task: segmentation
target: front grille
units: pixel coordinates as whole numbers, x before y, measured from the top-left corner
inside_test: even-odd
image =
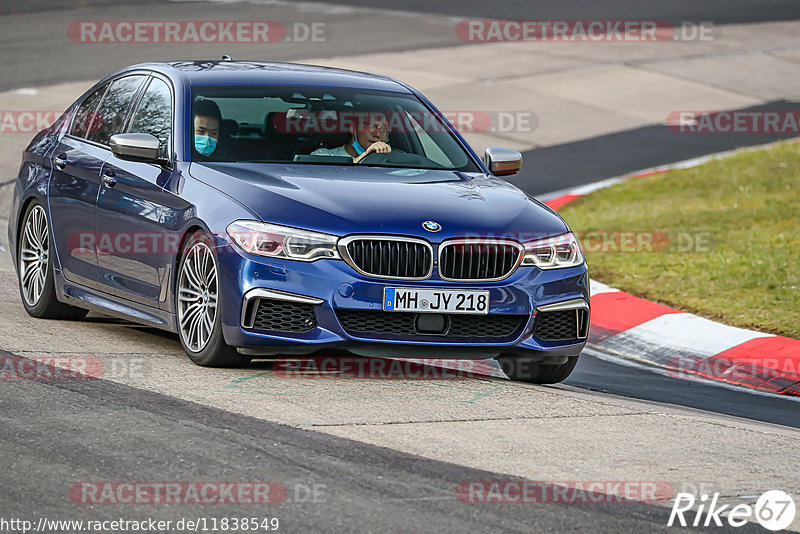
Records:
[[[517,267],[522,251],[521,245],[509,243],[496,243],[446,242],[440,247],[439,262],[439,271],[442,278],[448,280],[465,281],[488,280],[502,279],[508,277]]]
[[[257,330],[277,332],[306,333],[318,326],[313,304],[300,303],[264,298],[258,298],[250,301],[246,313],[246,322],[245,327]]]
[[[336,314],[345,331],[358,337],[373,336],[387,337],[402,336],[408,337],[420,335],[415,327],[418,314],[411,312],[389,312],[365,310],[337,310]],[[444,334],[436,334],[440,337],[449,338],[479,338],[485,340],[498,340],[518,336],[528,320],[528,315],[508,315],[502,314],[486,315],[446,314],[449,327]]]
[[[424,279],[429,277],[432,270],[433,256],[432,247],[425,242],[402,238],[392,239],[376,237],[367,238],[350,238],[343,246],[346,253],[342,255],[350,265],[363,274],[371,276],[384,277],[400,279]]]
[[[533,334],[543,340],[550,341],[560,341],[567,340],[582,339],[586,337],[588,330],[588,321],[589,315],[587,309],[574,309],[568,310],[540,312],[537,317]]]

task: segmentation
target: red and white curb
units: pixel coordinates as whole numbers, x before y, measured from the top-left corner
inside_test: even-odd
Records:
[[[800,340],[729,326],[636,297],[592,280],[592,321],[589,339],[590,346],[609,354],[662,368],[672,377],[685,379],[704,378],[776,393],[800,395]]]
[[[779,394],[800,395],[800,340],[725,325],[637,297],[593,280],[591,284],[592,309],[589,347],[619,358],[664,369],[670,377],[686,379],[702,378]],[[721,159],[738,153],[766,148],[784,143],[786,141],[715,154],[658,167],[566,191],[555,192],[544,197],[545,204],[556,210],[570,202],[593,191],[631,179],[665,172],[669,170],[694,167],[715,159]]]

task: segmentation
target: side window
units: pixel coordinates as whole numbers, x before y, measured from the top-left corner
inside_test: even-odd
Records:
[[[87,97],[81,104],[76,113],[71,126],[70,134],[76,137],[85,138],[91,126],[92,121],[96,118],[96,112],[101,99],[109,85],[104,85]]]
[[[107,145],[111,136],[121,132],[132,100],[145,77],[141,75],[135,75],[118,79],[112,82],[101,103],[95,119],[89,129],[87,139],[96,142]]]
[[[155,136],[159,141],[160,155],[168,159],[169,142],[172,132],[172,99],[170,90],[167,84],[159,78],[153,78],[143,96],[134,114],[128,131],[132,133],[146,133]]]

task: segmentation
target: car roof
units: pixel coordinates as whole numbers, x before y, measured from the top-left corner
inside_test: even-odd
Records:
[[[157,63],[145,63],[131,66],[123,70],[146,69],[153,70],[174,78],[182,78],[193,86],[222,85],[271,85],[326,86],[411,93],[410,89],[402,83],[389,77],[370,73],[327,67],[292,63],[216,60],[192,60]]]

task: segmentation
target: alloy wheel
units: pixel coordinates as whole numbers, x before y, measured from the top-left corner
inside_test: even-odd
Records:
[[[216,265],[211,248],[203,240],[193,244],[187,253],[181,269],[178,284],[178,317],[180,333],[185,344],[192,352],[199,352],[205,348],[212,335],[216,317],[218,288]]]
[[[20,281],[23,296],[28,306],[36,306],[41,298],[46,279],[49,253],[49,236],[47,220],[45,212],[41,205],[36,205],[29,213],[24,225],[21,239],[19,263]]]

